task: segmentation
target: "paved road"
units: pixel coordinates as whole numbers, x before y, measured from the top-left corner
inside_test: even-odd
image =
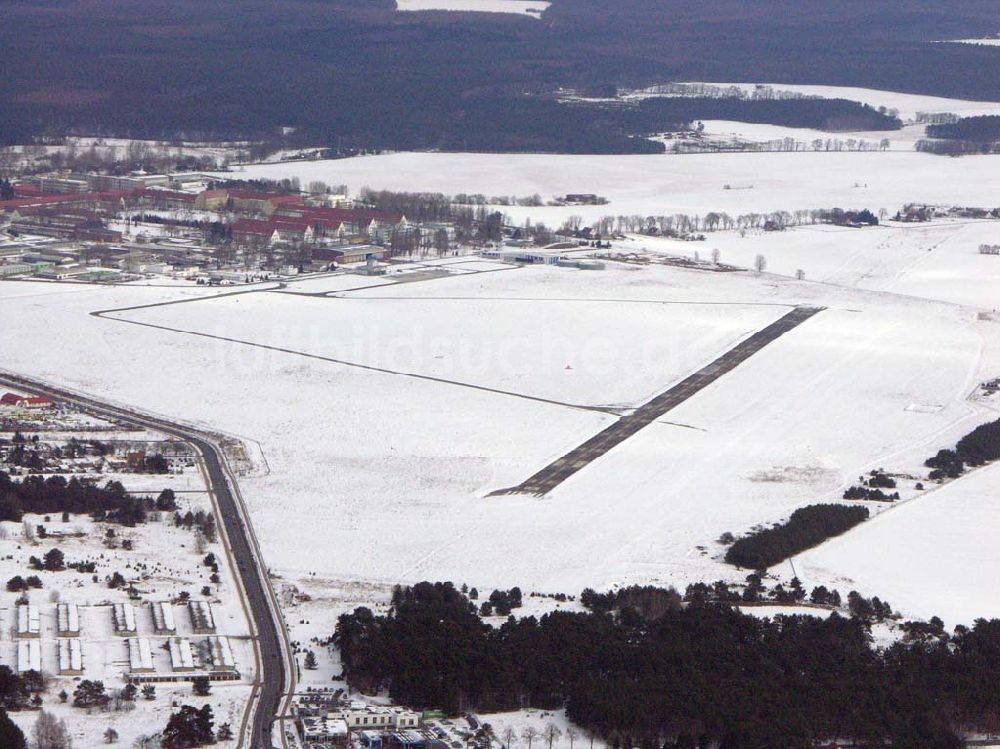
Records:
[[[819,312],[822,308],[796,307],[773,323],[758,331],[701,369],[652,399],[536,473],[518,486],[495,491],[490,496],[523,493],[543,496],[590,463],[688,399],[785,333],[801,324]]]
[[[248,524],[236,482],[227,480],[228,471],[217,447],[211,437],[170,422],[59,389],[41,382],[8,373],[0,373],[0,384],[48,396],[60,401],[72,403],[91,412],[156,430],[189,442],[201,453],[231,554],[237,568],[256,635],[256,644],[259,655],[258,674],[251,700],[251,712],[240,745],[241,749],[272,749],[271,728],[286,693],[286,683],[292,672],[288,645],[275,598],[268,582],[253,533]]]

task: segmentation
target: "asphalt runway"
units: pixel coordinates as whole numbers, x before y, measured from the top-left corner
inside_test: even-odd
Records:
[[[800,325],[824,308],[796,307],[774,322],[751,335],[707,365],[636,409],[542,469],[517,486],[492,492],[490,496],[514,494],[529,494],[541,496],[547,494],[567,479],[624,441],[732,370],[785,333]]]

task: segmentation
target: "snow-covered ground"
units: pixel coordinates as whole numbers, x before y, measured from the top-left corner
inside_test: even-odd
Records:
[[[896,131],[855,131],[847,133],[839,133],[813,129],[754,123],[746,123],[729,120],[700,120],[704,127],[703,137],[713,141],[740,141],[762,143],[788,139],[804,144],[810,148],[813,141],[864,141],[872,145],[878,145],[884,139],[890,141],[888,150],[901,151],[912,151],[917,140],[925,137],[925,125],[908,125]],[[671,141],[665,141],[669,149]]]
[[[776,233],[752,232],[742,236],[736,231],[709,233],[705,242],[694,243],[646,236],[634,236],[623,242],[615,242],[616,250],[628,251],[642,250],[691,257],[696,251],[703,260],[715,249],[719,249],[721,262],[752,268],[758,254],[766,257],[768,272],[794,277],[799,269],[804,271],[806,279],[836,285],[884,291],[994,310],[1000,306],[1000,256],[979,254],[980,244],[1000,244],[1000,222],[993,220],[954,220],[920,224],[889,223],[878,227],[856,229],[822,225],[803,226]]]
[[[956,43],[989,46],[1000,46],[1000,38],[971,38],[967,39],[947,40],[941,43]]]
[[[846,589],[850,587],[888,599],[894,608],[925,616],[938,615],[950,626],[977,617],[1000,617],[1000,597],[996,593],[996,531],[1000,524],[1000,464],[974,471],[915,501],[903,504],[842,536],[796,557],[796,568],[804,580]]]
[[[416,11],[435,10],[497,13],[527,15],[537,18],[551,3],[544,0],[397,0],[397,11]]]
[[[486,281],[474,286],[455,284],[455,297],[425,298],[421,287],[381,287],[341,298],[305,298],[287,294],[234,296],[179,308],[163,307],[120,313],[124,319],[175,327],[377,368],[586,406],[631,405],[649,399],[669,383],[683,378],[788,310],[784,306],[661,303],[654,299],[565,299],[488,297],[479,289],[493,286]],[[285,357],[269,358],[275,368],[280,368]]]
[[[874,466],[919,470],[923,458],[986,418],[983,406],[965,400],[975,383],[995,374],[1000,327],[963,308],[894,294],[894,275],[887,271],[884,291],[863,291],[766,275],[697,272],[662,266],[610,265],[603,273],[538,267],[370,288],[325,299],[264,292],[121,313],[116,317],[179,328],[174,332],[89,316],[91,310],[213,294],[206,289],[94,288],[67,294],[65,286],[0,283],[0,307],[15,319],[6,367],[259,442],[271,472],[241,482],[267,562],[282,578],[387,583],[446,578],[487,589],[502,587],[570,593],[634,582],[673,584],[741,575],[719,563],[718,535],[778,520],[800,505],[837,498],[851,478]],[[829,308],[569,480],[547,498],[483,496],[492,489],[513,485],[609,423],[612,415],[528,399],[524,395],[586,405],[641,402],[781,310],[759,304],[821,304]],[[858,252],[874,232],[843,232],[841,252]],[[952,594],[929,586],[923,602],[931,613]],[[335,358],[402,371],[396,374],[346,366],[319,357]],[[60,347],[34,345],[59,330]],[[412,344],[402,360],[391,349],[402,341]],[[984,569],[1000,570],[1000,556],[983,561]],[[594,342],[611,346],[612,358],[602,357]],[[424,379],[413,374],[453,379],[461,384]],[[464,384],[495,387],[504,393],[472,389]]]
[[[823,208],[868,208],[876,213],[883,208],[894,214],[906,202],[993,207],[1000,204],[1000,173],[995,156],[942,157],[918,152],[891,151],[884,153],[825,152],[622,155],[488,154],[458,153],[400,153],[335,160],[251,166],[229,173],[237,178],[299,178],[305,184],[314,179],[347,184],[354,193],[364,187],[394,190],[529,196],[537,193],[547,199],[571,193],[592,192],[607,198],[610,204],[593,206],[529,207],[512,206],[500,208],[518,225],[528,219],[558,227],[570,216],[579,216],[589,223],[605,216],[728,213],[734,216],[755,212]]]

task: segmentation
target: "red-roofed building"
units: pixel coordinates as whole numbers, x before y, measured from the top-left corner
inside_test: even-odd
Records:
[[[276,228],[271,222],[253,219],[241,219],[231,225],[233,241],[240,246],[266,246],[278,240],[279,236]]]
[[[55,404],[50,398],[43,396],[25,396],[7,392],[0,399],[0,406],[4,406],[37,410],[54,408]]]
[[[272,196],[267,200],[263,210],[266,215],[270,217],[277,211],[283,208],[306,207],[305,199],[302,196],[295,194]]]

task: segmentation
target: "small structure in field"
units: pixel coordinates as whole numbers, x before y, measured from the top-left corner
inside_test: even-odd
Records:
[[[172,671],[180,673],[195,671],[194,660],[190,640],[183,638],[173,637],[168,640],[168,645],[170,656]]]
[[[129,671],[132,673],[152,673],[154,670],[151,647],[148,639],[132,637],[127,639],[127,643],[129,656]]]
[[[82,648],[80,640],[76,638],[66,638],[58,641],[58,667],[60,675],[71,676],[78,676],[83,674],[82,652]]]
[[[41,655],[40,642],[37,640],[20,640],[17,645],[17,669],[18,673],[23,673],[27,671],[41,671]]]
[[[216,629],[211,607],[207,601],[200,601],[192,600],[188,604],[192,625],[192,630],[194,634],[215,634]]]
[[[119,603],[113,605],[112,614],[115,635],[126,637],[137,635],[137,629],[134,607],[129,603]]]
[[[59,603],[57,606],[57,632],[59,637],[79,637],[80,633],[79,612],[78,606],[74,603]]]
[[[17,607],[18,614],[17,629],[17,637],[21,639],[37,639],[40,635],[40,615],[37,606],[30,604],[22,604]]]
[[[160,635],[176,635],[176,627],[171,604],[168,602],[154,602],[152,605],[152,614],[155,634]]]

